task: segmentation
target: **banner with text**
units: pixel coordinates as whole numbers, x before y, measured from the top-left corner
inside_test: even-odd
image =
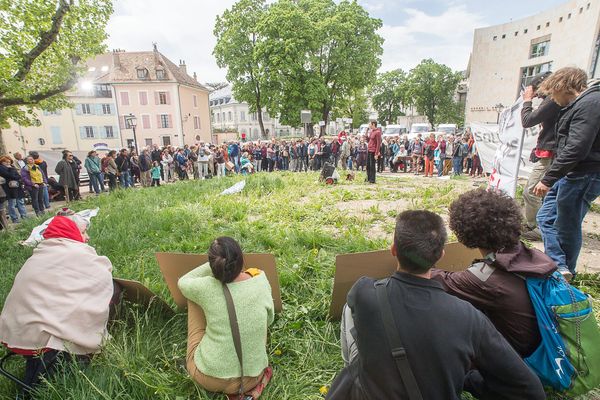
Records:
[[[521,123],[521,111],[523,103],[520,97],[511,107],[504,109],[500,116],[498,124],[471,123],[470,125],[480,158],[485,172],[490,173],[488,187],[507,193],[510,197],[515,197],[518,177],[527,177],[531,171],[532,166],[529,158],[531,151],[535,148],[539,131],[539,126],[524,130]]]

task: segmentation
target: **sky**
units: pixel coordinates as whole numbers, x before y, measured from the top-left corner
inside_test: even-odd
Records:
[[[433,58],[436,62],[445,64],[456,70],[466,70],[472,45],[474,29],[507,22],[529,16],[566,2],[563,0],[359,0],[360,4],[373,16],[382,20],[383,26],[379,32],[385,40],[381,71],[401,68],[408,71],[425,58]],[[225,82],[226,71],[217,66],[212,53],[216,41],[213,32],[216,17],[235,4],[234,0],[114,0],[115,11],[107,27],[109,38],[107,44],[109,49],[122,49],[128,51],[143,51],[152,49],[152,43],[156,42],[160,51],[175,63],[185,59],[189,75],[196,71],[200,82]]]

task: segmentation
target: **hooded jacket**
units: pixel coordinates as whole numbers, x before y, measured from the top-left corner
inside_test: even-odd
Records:
[[[552,187],[554,183],[565,176],[575,176],[583,174],[600,172],[600,84],[595,84],[589,88],[568,105],[560,111],[556,127],[557,141],[557,156],[541,181],[545,186]]]
[[[476,260],[466,271],[454,272],[433,269],[431,278],[441,283],[447,292],[469,302],[474,306],[487,315],[498,330],[522,357],[527,357],[535,351],[539,345],[541,339],[533,306],[530,299],[525,280],[526,277],[546,277],[552,274],[557,268],[555,263],[546,255],[537,249],[530,249],[519,243],[515,248],[491,254],[485,260]]]
[[[554,151],[556,146],[556,124],[561,107],[553,101],[550,97],[546,97],[535,111],[533,110],[532,101],[524,101],[521,113],[522,126],[525,128],[531,128],[541,123],[542,128],[538,136],[536,147],[536,149],[541,150]]]
[[[377,127],[377,128],[369,130],[368,141],[368,152],[375,153],[375,155],[379,155],[382,141],[382,133],[381,129]]]

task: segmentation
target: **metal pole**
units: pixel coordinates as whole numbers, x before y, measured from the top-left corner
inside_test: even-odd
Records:
[[[135,150],[137,155],[139,156],[139,152],[137,143],[136,132],[136,127],[134,126],[132,126],[133,131],[134,143]]]

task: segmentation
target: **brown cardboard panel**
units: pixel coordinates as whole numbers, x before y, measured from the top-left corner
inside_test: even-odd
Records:
[[[337,255],[336,260],[334,282],[331,306],[330,307],[330,317],[336,320],[340,318],[343,306],[346,302],[347,294],[355,282],[361,277],[365,276],[378,279],[382,279],[391,275],[397,269],[397,261],[389,249],[378,251],[360,253]],[[476,249],[469,249],[459,243],[448,243],[445,248],[445,255],[438,262],[435,267],[450,271],[458,271],[465,270],[475,258],[481,258],[481,254]]]
[[[114,281],[121,285],[123,292],[123,299],[132,302],[148,306],[152,303],[157,303],[166,310],[172,312],[171,307],[158,296],[140,282],[131,280],[117,278],[113,278]]]
[[[207,262],[208,258],[207,254],[162,253],[156,253],[156,257],[161,271],[169,289],[177,306],[182,309],[187,307],[187,300],[180,291],[177,285],[179,278],[195,268]],[[272,254],[244,254],[244,260],[245,268],[258,268],[264,271],[266,275],[271,287],[275,310],[277,312],[282,311],[282,305],[279,281],[276,266],[275,259]]]

